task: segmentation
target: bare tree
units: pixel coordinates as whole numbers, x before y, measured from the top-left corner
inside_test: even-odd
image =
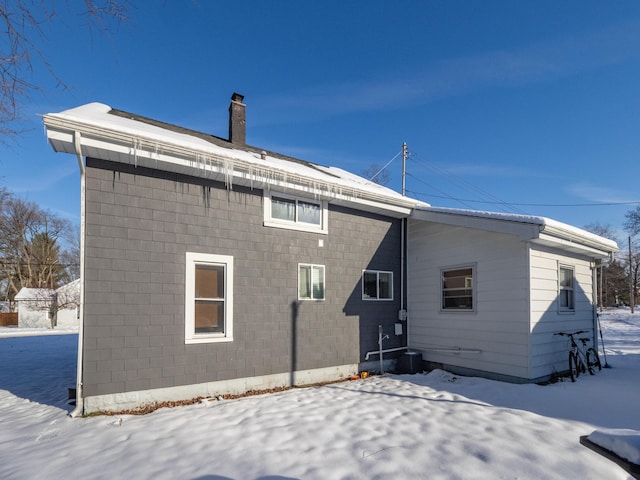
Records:
[[[635,209],[629,211],[625,213],[625,221],[622,227],[632,236],[637,235],[640,231],[640,206],[636,206]]]
[[[385,186],[389,183],[391,179],[391,175],[389,171],[380,167],[376,163],[372,163],[366,170],[362,171],[362,175],[369,180],[377,184]]]
[[[20,117],[20,103],[28,98],[31,92],[41,90],[41,86],[30,80],[34,67],[44,68],[58,85],[66,86],[65,82],[56,72],[55,68],[48,60],[46,49],[40,46],[46,38],[46,28],[49,24],[62,21],[62,14],[79,13],[85,17],[88,30],[109,31],[111,21],[120,21],[127,18],[130,0],[84,0],[79,11],[73,11],[73,2],[64,1],[22,0],[0,0],[0,23],[4,36],[4,41],[0,43],[0,135],[14,135],[19,132],[15,127],[15,123]],[[62,8],[61,13],[57,10],[58,5]]]
[[[63,239],[73,228],[68,220],[59,218],[51,213],[43,211],[38,205],[8,194],[0,206],[0,272],[5,298],[11,302],[22,287],[55,289],[70,280],[66,266],[63,262],[73,258],[73,253],[65,251],[62,247]]]

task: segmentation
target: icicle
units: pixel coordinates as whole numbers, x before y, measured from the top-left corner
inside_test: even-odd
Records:
[[[138,157],[138,139],[133,138],[133,145],[134,163],[134,167],[136,167],[137,169]]]

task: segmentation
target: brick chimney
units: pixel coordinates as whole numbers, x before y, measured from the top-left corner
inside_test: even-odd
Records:
[[[246,145],[246,111],[245,113],[246,106],[242,103],[244,96],[237,93],[233,93],[229,110],[229,141],[234,144],[239,145]]]

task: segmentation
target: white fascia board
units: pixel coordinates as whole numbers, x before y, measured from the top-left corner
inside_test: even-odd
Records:
[[[554,236],[541,233],[538,238],[531,241],[533,243],[548,246],[598,259],[610,258],[613,252],[606,250],[596,248],[572,241]]]
[[[572,244],[576,243],[600,251],[608,252],[606,254],[612,254],[619,251],[617,244],[613,241],[582,230],[575,227],[554,222],[550,220],[545,225],[542,232],[550,236],[560,238],[567,241]]]
[[[346,185],[308,178],[294,172],[282,171],[270,166],[249,163],[231,156],[227,157],[214,153],[205,151],[199,152],[187,147],[162,143],[154,139],[146,139],[119,132],[113,132],[92,126],[88,127],[80,123],[45,115],[44,122],[47,129],[47,136],[55,151],[75,154],[74,131],[81,132],[81,146],[85,155],[150,168],[160,168],[164,170],[224,181],[228,186],[233,184],[264,189],[276,189],[292,193],[300,193],[313,196],[320,199],[362,210],[388,214],[394,217],[407,217],[417,200],[401,198],[397,199],[360,189],[355,185]]]
[[[516,236],[522,240],[527,241],[537,237],[540,231],[540,225],[534,223],[516,222],[508,220],[495,219],[483,216],[477,216],[447,212],[430,211],[427,209],[413,210],[411,218],[424,221],[427,221],[449,225],[507,234]]]

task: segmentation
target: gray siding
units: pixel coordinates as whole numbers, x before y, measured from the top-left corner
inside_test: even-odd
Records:
[[[213,181],[87,158],[86,205],[84,341],[83,389],[85,397],[193,384],[358,363],[368,350],[377,350],[378,323],[391,332],[400,304],[400,220],[329,206],[329,235],[263,227],[263,191],[234,187],[231,191]],[[185,255],[187,251],[234,256],[234,342],[184,345]],[[297,266],[299,262],[326,265],[326,300],[321,302],[297,302]],[[361,297],[361,271],[366,268],[394,271],[394,302],[362,302]],[[393,336],[385,348],[404,345],[404,337]]]

